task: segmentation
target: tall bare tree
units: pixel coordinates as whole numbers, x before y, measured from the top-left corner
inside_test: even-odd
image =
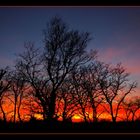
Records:
[[[45,45],[44,62],[47,74],[48,74],[50,80],[51,88],[50,95],[49,110],[48,119],[52,119],[54,115],[55,111],[56,95],[57,91],[63,82],[64,80],[72,70],[77,68],[78,66],[83,65],[91,60],[91,58],[95,57],[95,53],[92,57],[87,54],[86,50],[87,44],[90,39],[89,37],[89,33],[80,33],[79,31],[75,30],[70,30],[67,25],[63,22],[61,18],[54,17],[50,22],[48,25],[46,30],[44,30],[44,34],[45,36],[44,41]]]
[[[85,64],[95,57],[96,53],[94,51],[89,55],[86,51],[87,44],[90,39],[89,37],[89,33],[80,33],[79,31],[75,30],[70,30],[66,24],[59,18],[53,18],[48,25],[46,30],[44,30],[44,41],[45,45],[43,55],[38,51],[40,50],[36,49],[32,43],[25,44],[26,49],[24,53],[19,55],[19,57],[17,63],[18,69],[30,84],[33,88],[35,91],[35,95],[40,101],[43,108],[44,115],[44,119],[48,119],[51,120],[55,117],[55,113],[56,99],[58,91],[65,79],[73,69],[75,69],[79,66]]]

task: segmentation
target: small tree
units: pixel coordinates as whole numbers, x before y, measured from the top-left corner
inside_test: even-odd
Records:
[[[139,115],[138,111],[140,111],[140,98],[138,97],[131,97],[133,98],[128,101],[125,100],[123,103],[124,113],[125,111],[126,117],[127,122],[128,121],[132,121],[139,120],[140,119],[140,115]]]
[[[11,81],[8,79],[9,75],[8,67],[7,67],[3,69],[0,69],[0,108],[2,112],[3,116],[3,119],[5,123],[6,121],[6,114],[4,109],[3,108],[3,99],[5,95],[9,90],[10,89],[10,85]]]
[[[80,84],[82,88],[82,92],[83,90],[87,96],[88,100],[86,101],[88,101],[88,105],[92,110],[92,121],[96,122],[98,121],[98,117],[104,112],[97,112],[97,110],[99,106],[103,101],[104,99],[102,95],[102,92],[99,86],[98,77],[98,70],[100,67],[100,62],[96,61],[92,63],[91,63],[87,66],[81,68],[81,74],[82,76]],[[91,113],[90,111],[89,113]]]
[[[13,101],[12,100],[11,98],[12,103],[13,102],[14,106],[14,112],[13,110],[14,114],[14,117],[13,115],[14,120],[12,121],[16,122],[17,118],[16,119],[17,114],[18,116],[19,121],[23,121],[22,120],[20,116],[20,110],[22,103],[22,99],[23,101],[24,97],[28,96],[26,94],[26,92],[29,88],[29,85],[26,84],[26,80],[24,76],[23,78],[23,75],[20,74],[18,70],[15,70],[18,69],[17,66],[14,67],[17,68],[13,71],[11,75],[11,91],[13,96],[10,97],[13,98]]]
[[[108,112],[111,115],[113,123],[114,122],[116,122],[116,118],[117,120],[119,110],[123,107],[121,106],[124,100],[127,96],[128,94],[132,93],[132,92],[136,87],[137,83],[135,82],[130,83],[130,80],[128,78],[129,74],[125,72],[125,69],[120,65],[122,64],[116,64],[118,65],[114,68],[111,68],[107,66],[107,67],[104,66],[102,70],[102,75],[99,81],[100,83],[100,87],[105,98],[106,102],[109,106],[110,110],[106,112]]]
[[[72,93],[74,97],[74,98],[78,104],[76,104],[78,111],[81,117],[83,117],[84,121],[86,122],[90,120],[89,115],[90,112],[88,112],[88,109],[90,105],[89,103],[90,101],[89,95],[87,89],[91,91],[89,86],[87,85],[89,84],[87,78],[87,77],[89,73],[87,73],[86,69],[86,65],[85,67],[83,66],[78,69],[73,71],[71,77],[71,83],[73,87],[73,93]]]
[[[59,116],[62,116],[63,121],[70,121],[75,114],[78,109],[77,107],[78,103],[76,99],[75,98],[74,88],[73,85],[72,85],[70,80],[71,80],[69,76],[67,79],[65,79],[61,87],[60,88],[58,95],[57,93],[57,98],[56,100],[57,104],[56,108],[58,113],[62,115]]]

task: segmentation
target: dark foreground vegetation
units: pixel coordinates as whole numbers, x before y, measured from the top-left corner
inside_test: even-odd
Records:
[[[0,133],[34,133],[32,134],[41,133],[80,133],[119,133],[139,133],[140,131],[140,121],[130,122],[114,122],[116,123],[110,122],[106,122],[106,121],[94,123],[87,123],[83,122],[79,123],[65,122],[55,121],[57,122],[52,122],[36,120],[33,120],[29,122],[12,123],[12,122],[7,123],[1,122],[0,125]]]

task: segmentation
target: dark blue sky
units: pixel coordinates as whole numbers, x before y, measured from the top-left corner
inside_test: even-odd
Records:
[[[24,42],[29,41],[33,41],[37,47],[42,47],[43,43],[42,42],[43,38],[42,31],[46,26],[46,23],[54,16],[60,16],[65,22],[69,24],[70,28],[77,29],[81,31],[89,31],[94,39],[89,43],[89,48],[96,49],[99,51],[99,58],[103,61],[110,63],[117,64],[115,63],[121,62],[126,67],[128,72],[131,72],[132,77],[140,83],[140,61],[139,63],[140,57],[140,7],[0,7],[0,66],[13,65],[13,61],[15,58],[15,53],[22,52],[23,48]]]

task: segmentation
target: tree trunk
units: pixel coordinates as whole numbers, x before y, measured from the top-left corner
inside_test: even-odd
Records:
[[[20,122],[22,121],[20,116],[20,112],[21,100],[21,95],[20,97],[19,104],[17,112],[18,114],[18,118]]]
[[[116,117],[112,117],[113,122],[115,123],[116,121]]]
[[[110,105],[111,116],[112,118],[112,122],[116,122],[116,117],[114,117],[114,114],[112,105]]]
[[[48,115],[48,112],[45,105],[43,105],[43,119],[46,120]]]
[[[16,107],[17,101],[17,97],[15,97],[15,101],[14,108],[14,124],[16,121]]]
[[[63,112],[62,115],[63,121],[67,120],[66,119],[66,104],[64,100],[64,102]]]
[[[132,115],[132,120],[134,123],[135,112],[133,112]]]
[[[93,122],[97,122],[97,112],[95,107],[93,107]]]
[[[52,91],[51,96],[52,94],[50,101],[49,107],[48,118],[49,121],[52,121],[55,113],[55,107],[56,95],[55,91]]]
[[[6,115],[2,106],[1,101],[0,99],[0,106],[3,116],[3,120],[6,124]]]
[[[86,121],[87,123],[87,119],[85,113],[85,108],[82,107],[82,111],[85,123]],[[81,104],[81,106],[82,106],[82,105]]]

